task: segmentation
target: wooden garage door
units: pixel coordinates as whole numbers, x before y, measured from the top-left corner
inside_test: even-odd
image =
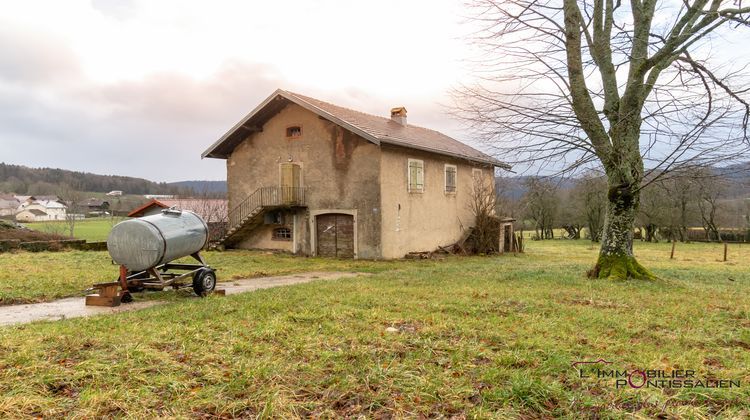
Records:
[[[352,215],[340,214],[324,214],[316,216],[317,250],[317,255],[322,256],[344,258],[353,258],[354,254],[354,224]]]

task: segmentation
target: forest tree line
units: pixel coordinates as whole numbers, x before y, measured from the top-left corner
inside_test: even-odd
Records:
[[[750,197],[737,196],[735,181],[705,168],[688,171],[677,172],[650,182],[642,189],[634,237],[646,241],[709,241],[750,242]],[[565,239],[589,239],[596,242],[600,240],[606,211],[607,195],[607,183],[602,174],[590,172],[581,177],[563,182],[559,179],[536,177],[525,178],[522,185],[523,195],[514,197],[511,191],[515,187],[510,179],[499,178],[497,184],[499,213],[517,218],[517,229],[530,230],[534,239],[553,239],[561,233]]]
[[[71,188],[77,191],[100,192],[104,193],[115,190],[120,190],[128,194],[168,194],[177,195],[186,193],[186,189],[163,182],[159,183],[139,178],[110,175],[105,175],[51,168],[31,168],[19,165],[0,163],[0,191],[22,195],[47,195],[56,194],[62,187]]]

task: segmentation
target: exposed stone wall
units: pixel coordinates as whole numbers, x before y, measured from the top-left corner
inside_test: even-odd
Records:
[[[229,210],[233,208],[259,187],[280,186],[280,164],[290,162],[301,166],[301,185],[306,188],[308,211],[299,212],[296,226],[298,252],[312,255],[311,238],[314,221],[309,219],[309,211],[324,209],[357,209],[358,239],[358,258],[377,258],[381,256],[380,245],[380,148],[356,135],[341,128],[294,104],[290,104],[263,125],[263,131],[250,134],[246,140],[237,146],[227,161],[227,171]],[[272,249],[285,249],[289,248],[277,243],[271,243],[270,231],[264,233],[260,231],[256,235],[267,235],[266,239],[252,235],[240,244],[240,248],[258,244],[275,245]],[[290,126],[302,126],[302,136],[296,139],[286,139],[286,129]]]

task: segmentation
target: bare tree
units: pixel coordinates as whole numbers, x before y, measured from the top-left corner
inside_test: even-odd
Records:
[[[579,201],[579,208],[588,230],[589,237],[592,242],[598,242],[601,238],[606,209],[607,191],[606,179],[599,173],[591,171],[578,180],[573,190],[573,194]]]
[[[526,183],[527,188],[527,192],[524,197],[526,213],[526,217],[534,221],[535,225],[536,239],[554,239],[554,227],[555,221],[559,208],[559,199],[557,195],[557,190],[555,185],[547,180],[536,178],[529,178]]]
[[[57,195],[66,206],[66,211],[64,219],[68,231],[68,235],[70,238],[74,238],[75,228],[77,222],[82,216],[81,211],[83,211],[81,204],[81,202],[84,198],[83,193],[74,189],[74,188],[67,184],[64,184],[59,187]]]
[[[585,214],[583,210],[583,204],[574,187],[566,189],[561,188],[557,190],[558,199],[560,203],[557,219],[559,226],[565,230],[566,234],[565,238],[570,239],[580,239],[584,228],[586,224]]]
[[[694,204],[696,192],[695,185],[687,174],[678,174],[679,176],[673,176],[667,179],[657,181],[658,188],[669,205],[669,210],[668,217],[669,222],[670,238],[684,242],[688,241],[688,230],[695,220],[695,206]]]
[[[481,254],[487,254],[498,252],[499,240],[499,226],[495,212],[497,205],[497,195],[490,182],[485,177],[474,177],[469,207],[475,217],[475,222],[473,236],[475,251]]]
[[[696,171],[692,180],[695,185],[698,206],[703,227],[708,241],[721,241],[722,239],[720,230],[718,226],[718,212],[723,208],[721,200],[727,186],[724,181],[707,170]]]
[[[209,228],[209,235],[211,242],[216,241],[223,237],[228,226],[228,208],[227,200],[219,197],[216,193],[212,193],[205,189],[202,193],[195,195],[196,207],[194,209],[204,220]]]
[[[669,212],[669,205],[667,197],[661,189],[657,188],[657,184],[651,184],[641,192],[640,203],[636,220],[639,226],[642,226],[645,230],[643,238],[646,242],[658,242],[658,238],[657,233],[659,228],[666,225]]]
[[[750,9],[739,0],[686,0],[682,1],[636,0],[625,2],[607,0],[473,0],[474,19],[481,27],[472,39],[482,54],[477,63],[477,84],[460,87],[456,93],[456,111],[502,157],[519,167],[532,166],[540,170],[569,171],[589,167],[603,168],[608,181],[607,210],[599,258],[591,274],[601,278],[655,278],[636,260],[632,250],[632,234],[642,186],[668,175],[674,166],[691,167],[731,162],[750,150],[747,127],[750,108],[747,89],[741,89],[746,63],[712,62],[710,43],[713,34],[730,38],[747,28]]]

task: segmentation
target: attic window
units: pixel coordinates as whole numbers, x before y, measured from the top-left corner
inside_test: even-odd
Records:
[[[277,228],[273,230],[272,239],[274,240],[291,241],[292,239],[292,232],[290,228],[283,227],[281,228]]]
[[[302,134],[302,130],[301,126],[297,125],[293,126],[290,126],[286,128],[286,137],[289,139],[297,139],[301,138]]]

